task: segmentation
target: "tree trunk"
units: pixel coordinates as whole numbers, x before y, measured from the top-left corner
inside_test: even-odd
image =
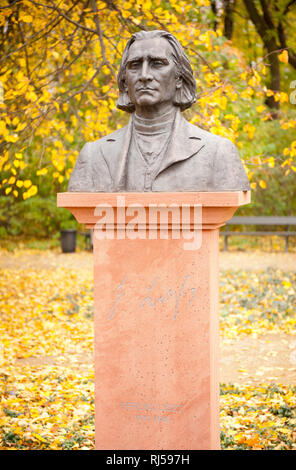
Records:
[[[211,9],[214,16],[213,23],[213,30],[216,31],[218,26],[217,17],[217,9],[216,0],[211,0]]]
[[[270,76],[269,89],[275,92],[280,91],[280,83],[281,79],[280,72],[280,64],[278,56],[276,45],[272,44],[267,48],[268,52],[268,60],[270,67]],[[278,110],[280,106],[280,102],[275,100],[274,96],[269,96],[271,97],[266,97],[265,101],[267,106],[272,109]],[[277,118],[277,112],[272,113],[273,118]]]
[[[223,0],[224,12],[224,35],[228,40],[232,40],[234,22],[233,19],[233,11],[235,3],[235,0]]]
[[[276,41],[277,33],[277,29],[273,23],[268,7],[265,0],[259,0],[262,8],[263,14],[260,14],[254,1],[252,0],[243,0],[247,11],[252,22],[261,38],[265,48],[268,54],[267,57],[270,67],[270,74],[269,89],[275,92],[280,91],[280,65],[278,57],[278,51],[280,48]],[[276,110],[276,111],[272,113],[273,119],[278,117],[277,111],[280,106],[280,101],[275,101],[274,96],[266,97],[266,103],[269,108]]]

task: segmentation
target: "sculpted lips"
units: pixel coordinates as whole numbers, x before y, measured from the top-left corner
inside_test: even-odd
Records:
[[[141,87],[136,90],[138,91],[155,91],[155,89],[153,88],[145,87]]]

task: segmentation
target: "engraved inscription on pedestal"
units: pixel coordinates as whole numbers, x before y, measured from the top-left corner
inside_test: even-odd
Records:
[[[160,288],[161,295],[159,295],[159,285],[161,284],[160,280],[157,276],[150,282],[146,285],[145,292],[137,292],[138,304],[138,313],[140,309],[150,309],[157,306],[159,304],[166,305],[168,310],[172,311],[171,318],[175,320],[179,313],[179,302],[184,298],[188,309],[192,306],[195,298],[196,291],[196,287],[190,284],[191,275],[185,275],[181,286],[177,286],[176,288],[165,288],[164,290]],[[120,304],[125,302],[125,288],[128,283],[128,279],[126,275],[122,280],[114,289],[114,299],[112,299],[113,304],[106,317],[110,320],[120,313]],[[155,291],[155,287],[158,287],[156,294]],[[133,287],[129,286],[129,291]],[[134,303],[132,308],[135,308]]]
[[[131,415],[131,419],[133,419],[137,422],[146,423],[169,423],[173,420],[176,413],[181,413],[183,405],[179,403],[177,404],[165,404],[133,402],[120,402],[120,408]]]

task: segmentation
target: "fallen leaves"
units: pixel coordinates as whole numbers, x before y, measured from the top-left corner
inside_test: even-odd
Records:
[[[2,270],[0,274],[1,292],[0,306],[1,316],[1,341],[4,348],[4,361],[12,361],[17,358],[24,358],[39,355],[58,355],[71,352],[80,353],[92,350],[93,332],[92,314],[93,310],[93,287],[92,274],[87,270],[78,271],[61,268],[53,270]]]
[[[91,366],[88,372],[81,372],[75,369],[75,373],[54,367],[33,367],[17,368],[13,367],[1,375],[1,386],[2,406],[0,417],[2,439],[1,449],[76,449],[86,446],[93,449],[94,425],[94,390],[93,371]]]
[[[296,302],[296,272],[286,272],[276,269],[269,269],[265,271],[226,271],[220,274],[220,328],[221,334],[230,338],[242,334],[261,335],[268,332],[276,333],[283,332],[289,334],[295,334],[296,318],[296,312],[295,308]]]
[[[93,352],[93,283],[92,272],[86,269],[74,270],[58,267],[54,269],[8,269],[0,271],[1,298],[0,303],[1,320],[0,325],[1,336],[0,363],[1,386],[0,439],[0,449],[68,449],[93,448],[94,428],[93,415],[94,411],[93,366],[87,359],[84,364],[82,358]],[[42,358],[48,359],[53,358],[55,363],[70,361],[69,367],[61,367],[53,365],[42,364]],[[40,357],[39,366],[17,365],[21,361],[29,360],[33,362]],[[77,357],[82,357],[81,361],[77,365]],[[73,364],[76,370],[73,374]]]
[[[221,446],[226,449],[265,450],[289,450],[296,449],[296,434],[295,430],[296,416],[296,387],[272,384],[254,387],[248,386],[222,385],[220,401],[221,411],[220,415],[221,423]]]

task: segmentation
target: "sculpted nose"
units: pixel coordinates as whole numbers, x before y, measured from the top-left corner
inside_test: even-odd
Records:
[[[141,70],[140,79],[143,81],[148,81],[152,79],[151,72],[148,62],[144,61],[143,62]]]

